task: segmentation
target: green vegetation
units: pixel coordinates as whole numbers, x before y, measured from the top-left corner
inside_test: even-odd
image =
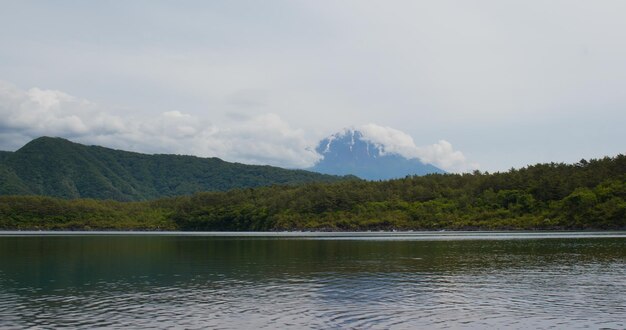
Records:
[[[296,186],[275,186],[250,189],[238,189],[225,192],[205,192],[192,195],[142,202],[129,203],[88,200],[62,200],[53,198],[16,196],[0,197],[0,229],[98,229],[253,230],[341,230],[500,229],[626,229],[626,156],[620,155],[615,157],[588,161],[582,160],[576,164],[540,164],[504,173],[438,174],[378,182],[351,180],[332,183],[313,183]]]
[[[64,198],[84,198],[107,199],[122,201],[135,201],[190,194],[202,191],[226,191],[232,189],[265,186],[276,184],[292,185],[310,182],[332,182],[342,180],[347,178],[299,170],[289,170],[268,166],[257,166],[226,162],[216,158],[202,158],[190,156],[168,155],[149,155],[78,144],[59,138],[42,137],[32,141],[15,152],[0,152],[0,195],[40,195]]]
[[[32,196],[0,196],[0,229],[25,229],[38,230],[42,229],[55,230],[94,230],[101,229],[124,230],[177,230],[175,224],[167,218],[167,210],[153,206],[148,202],[122,202],[107,200],[79,199],[75,200],[68,200],[50,197]]]

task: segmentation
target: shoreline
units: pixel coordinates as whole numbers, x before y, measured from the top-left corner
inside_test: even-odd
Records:
[[[609,235],[615,235],[626,238],[626,229],[604,230],[591,229],[587,230],[470,230],[436,230],[404,231],[152,231],[130,230],[45,230],[0,230],[0,237],[19,236],[131,236],[151,236],[196,236],[219,237],[342,237],[393,237],[448,236],[504,236],[508,235],[517,236],[552,236],[560,234],[571,236],[576,235],[589,235],[593,234],[605,237]]]

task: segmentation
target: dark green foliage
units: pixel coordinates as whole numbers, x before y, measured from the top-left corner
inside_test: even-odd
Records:
[[[620,155],[614,158],[587,161],[572,165],[558,164],[540,164],[504,173],[486,174],[478,172],[471,174],[436,174],[381,182],[347,181],[330,184],[317,183],[294,187],[278,187],[233,191],[224,194],[206,193],[180,198],[171,218],[181,229],[196,230],[286,230],[309,229],[337,230],[426,229],[605,229],[626,227],[626,156]]]
[[[0,153],[0,195],[42,195],[66,198],[86,198],[109,199],[124,201],[134,201],[189,194],[202,191],[224,191],[236,188],[256,187],[277,184],[298,184],[315,181],[328,182],[337,181],[344,178],[299,170],[289,170],[268,166],[256,166],[225,162],[217,158],[202,158],[190,156],[166,155],[149,155],[116,150],[95,146],[86,146],[58,138],[43,137],[32,141],[14,153],[4,152]]]
[[[9,157],[12,153],[7,151],[0,151],[0,162],[2,162],[5,158]]]
[[[238,189],[225,192],[207,192],[146,202],[132,203],[86,200],[67,201],[40,197],[0,197],[0,229],[29,228],[88,228],[95,229],[114,228],[137,229],[218,230],[240,231],[259,230],[353,230],[516,229],[626,229],[626,155],[613,157],[587,161],[572,165],[558,164],[540,164],[504,173],[438,174],[377,182],[347,180],[334,183],[311,183],[298,186],[279,185],[252,189]]]
[[[19,195],[28,194],[30,191],[26,184],[19,178],[12,168],[6,166],[0,163],[0,188],[4,193],[14,195]]]
[[[170,211],[148,202],[125,202],[94,200],[89,199],[71,200],[37,196],[0,196],[0,228],[4,229],[37,230],[43,229],[52,230],[88,230],[92,229],[135,230],[173,230],[177,227],[168,219]]]

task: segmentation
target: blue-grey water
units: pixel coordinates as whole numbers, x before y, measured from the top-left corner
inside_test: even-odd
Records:
[[[392,328],[402,329],[425,328],[626,328],[626,232],[581,233],[263,233],[78,233],[0,232],[0,328],[187,328],[191,329],[266,328]]]

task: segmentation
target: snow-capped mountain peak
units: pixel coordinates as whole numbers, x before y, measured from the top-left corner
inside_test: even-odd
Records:
[[[422,175],[430,173],[445,173],[441,169],[422,162],[416,158],[408,158],[396,152],[387,152],[386,146],[382,143],[374,142],[360,131],[354,128],[346,128],[320,141],[315,150],[324,157],[311,170],[323,173],[343,175],[352,174],[365,179],[375,180],[397,178],[404,177],[408,175]]]

